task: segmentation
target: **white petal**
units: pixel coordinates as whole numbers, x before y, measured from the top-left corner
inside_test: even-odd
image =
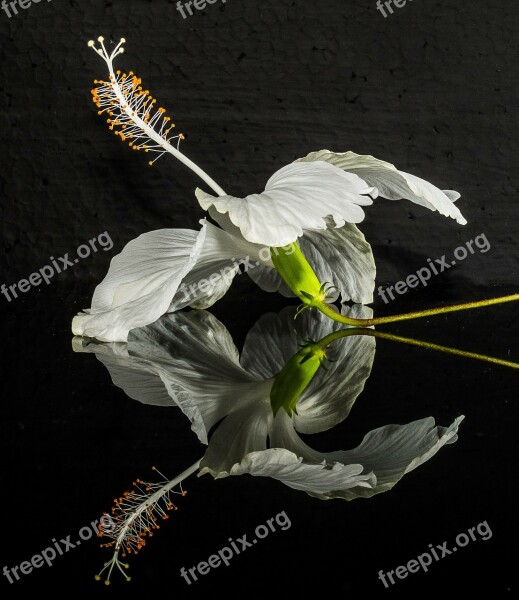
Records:
[[[376,268],[371,246],[367,243],[363,234],[355,225],[346,223],[342,228],[329,228],[324,231],[306,231],[300,243],[301,250],[314,269],[321,282],[329,282],[337,287],[341,295],[341,302],[352,301],[356,303],[367,304],[373,302],[373,293],[375,285]]]
[[[365,384],[371,373],[375,354],[375,338],[358,335],[337,340],[327,352],[328,357],[336,362],[326,363],[326,369],[321,368],[303,393],[297,405],[297,413],[293,417],[294,428],[305,435],[320,432],[330,429],[345,419],[349,414],[356,400],[364,389]]]
[[[206,311],[192,311],[163,316],[150,326],[135,329],[130,332],[127,343],[111,344],[96,343],[82,338],[74,338],[73,345],[75,351],[92,352],[108,369],[115,384],[122,388],[130,397],[144,403],[164,406],[176,404],[191,422],[193,430],[201,442],[207,444],[209,430],[229,413],[255,402],[258,396],[263,400],[269,397],[271,383],[263,390],[263,381],[258,388],[258,381],[239,365],[238,352],[228,331],[219,320]]]
[[[431,183],[402,171],[397,170],[395,166],[387,162],[377,159],[370,155],[359,155],[353,152],[335,153],[328,150],[322,150],[308,155],[299,161],[325,161],[347,172],[356,174],[369,185],[375,187],[381,196],[391,200],[407,199],[415,203],[454,219],[460,224],[466,224],[466,220],[453,202],[459,198],[459,193],[451,190],[442,191]]]
[[[290,449],[307,462],[326,462],[329,466],[336,463],[345,464],[358,463],[363,465],[366,472],[373,472],[377,479],[377,485],[371,490],[362,489],[347,491],[336,490],[325,498],[343,498],[349,500],[359,497],[367,497],[390,490],[404,475],[428,460],[443,446],[456,441],[458,427],[464,417],[457,418],[449,428],[436,427],[434,418],[430,417],[404,425],[389,425],[373,430],[366,435],[359,447],[353,450],[324,453],[317,452],[308,446],[283,422],[283,418],[276,419],[271,435],[272,443]]]
[[[161,377],[173,394],[178,386],[189,395],[181,405],[183,412],[191,419],[193,429],[201,441],[207,444],[207,436],[212,427],[229,413],[255,402],[259,394],[259,398],[269,397],[269,391],[258,390],[258,380],[242,368],[238,361],[238,352],[229,333],[222,323],[207,311],[193,311],[187,313],[183,312],[165,316],[150,326],[132,331],[129,337],[129,350],[132,355],[147,359],[162,367]]]
[[[268,246],[284,246],[294,241],[303,234],[303,229],[325,229],[327,225],[325,217],[332,217],[338,228],[346,222],[357,223],[363,220],[364,213],[361,207],[372,204],[372,200],[367,196],[372,190],[357,176],[340,170],[325,162],[315,162],[310,164],[292,163],[274,174],[268,182],[263,193],[250,195],[243,199],[230,196],[214,197],[200,190],[195,191],[201,207],[207,210],[212,207],[222,214],[228,213],[232,223],[239,228],[244,238],[251,242]]]
[[[372,490],[362,490],[358,495],[366,497],[390,490],[403,476],[424,463],[437,453],[444,445],[454,443],[457,439],[458,426],[465,417],[460,416],[447,428],[436,425],[432,417],[413,422],[406,425],[390,425],[375,430],[369,433],[358,448],[349,452],[332,453],[331,457],[341,460],[362,460],[365,468],[373,470],[377,477],[377,486]]]
[[[147,233],[128,243],[120,254],[113,258],[108,272],[105,278],[97,287],[93,297],[91,309],[76,316],[73,321],[72,328],[74,334],[98,339],[102,341],[125,342],[130,330],[153,322],[166,312],[182,280],[195,264],[202,250],[206,234],[205,225],[199,233],[191,230],[180,229],[160,230]]]
[[[362,475],[363,465],[344,465],[336,464],[330,468],[325,463],[317,464],[305,464],[299,456],[285,449],[277,448],[251,453],[245,456],[241,463],[233,467],[231,474],[236,475],[248,474],[253,476],[268,477],[278,480],[291,488],[314,494],[331,494],[334,490],[363,489],[368,489],[377,483],[373,474]]]
[[[272,266],[260,265],[247,273],[252,280],[263,290],[271,293],[275,292],[279,293],[288,298],[291,298],[296,296],[285,283],[276,269]]]
[[[462,195],[458,192],[453,190],[442,190],[445,195],[453,202],[457,201],[461,196]]]
[[[73,342],[73,351],[77,352],[94,354],[99,361],[106,367],[109,372],[114,385],[122,389],[131,399],[136,400],[144,404],[164,407],[179,406],[188,399],[188,394],[178,386],[167,388],[164,381],[161,377],[162,368],[159,364],[128,354],[128,343],[100,343],[80,337],[74,337]]]
[[[207,222],[205,239],[196,263],[190,272],[186,274],[169,308],[169,312],[173,312],[186,306],[201,309],[210,307],[225,294],[239,270],[239,265],[243,262],[254,265],[261,260],[259,255],[262,247],[248,242],[238,233],[239,238]]]
[[[263,398],[258,397],[254,403],[250,403],[243,408],[232,413],[220,424],[210,440],[209,445],[200,466],[200,475],[210,473],[216,478],[228,477],[248,453],[266,449],[268,431],[272,418],[272,413],[268,393]]]
[[[330,282],[338,288],[342,302],[352,301],[357,303],[366,304],[373,302],[373,293],[375,285],[376,267],[371,247],[366,241],[361,231],[353,224],[347,223],[339,228],[329,227],[324,230],[306,230],[299,242],[300,247],[321,282]],[[287,297],[294,297],[293,293],[285,284],[276,270],[265,266],[261,266],[248,273],[251,278],[262,289],[269,292],[279,292]]]

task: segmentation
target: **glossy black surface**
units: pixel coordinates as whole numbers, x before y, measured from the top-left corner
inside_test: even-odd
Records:
[[[491,540],[475,542],[434,564],[427,575],[419,573],[395,584],[392,591],[433,589],[439,591],[449,585],[458,591],[484,589],[503,593],[513,585],[511,543],[515,483],[513,477],[517,444],[515,432],[517,377],[516,371],[379,340],[373,371],[349,418],[331,431],[304,438],[320,451],[354,447],[368,430],[390,423],[401,423],[432,415],[440,425],[449,425],[458,414],[466,414],[457,443],[443,448],[432,460],[406,476],[393,490],[370,499],[319,501],[270,479],[243,476],[214,481],[208,476],[187,481],[188,495],[178,501],[179,510],[131,564],[132,583],[113,576],[112,593],[169,592],[195,597],[212,589],[244,589],[255,598],[279,586],[303,593],[310,589],[324,593],[368,590],[386,592],[377,577],[378,570],[391,570],[428,550],[428,544],[440,544],[486,520],[493,533]],[[74,306],[85,290],[63,290],[58,284],[3,311],[5,349],[12,348],[4,359],[4,479],[5,526],[13,531],[4,548],[4,563],[12,566],[30,558],[49,545],[52,538],[77,538],[78,530],[99,516],[136,477],[153,478],[152,464],[172,478],[200,457],[203,449],[179,409],[150,407],[131,400],[112,384],[106,368],[92,356],[72,353],[66,304]],[[518,306],[508,305],[388,327],[389,331],[513,360]],[[25,575],[16,587],[58,586],[71,594],[79,587],[106,592],[92,577],[111,553],[99,549],[96,541],[89,541],[56,560],[54,566]],[[231,536],[234,540],[284,510],[293,524],[289,530],[272,534],[252,549],[188,587],[180,575],[180,567],[192,567],[220,550]],[[288,302],[263,293],[252,296],[253,284],[244,280],[212,311],[227,325],[239,346],[247,329],[268,309],[277,311]]]

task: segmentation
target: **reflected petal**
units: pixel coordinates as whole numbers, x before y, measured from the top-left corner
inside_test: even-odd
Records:
[[[267,435],[272,419],[272,412],[270,407],[269,396],[271,384],[266,386],[265,382],[256,386],[256,398],[251,398],[245,407],[235,411],[222,422],[212,436],[208,447],[200,466],[200,475],[210,473],[216,478],[226,477],[233,473],[235,467],[243,458],[252,452],[266,450],[267,446]]]
[[[132,399],[148,405],[168,407],[181,405],[180,395],[187,401],[187,393],[178,386],[172,387],[169,391],[160,375],[161,368],[155,363],[128,354],[128,343],[102,343],[76,336],[73,340],[73,352],[94,354],[99,361],[106,367],[110,374],[113,383],[127,394]]]
[[[303,433],[316,433],[329,429],[347,417],[356,399],[362,391],[372,369],[376,345],[375,338],[357,335],[338,340],[327,351],[327,355],[331,362],[326,362],[326,369],[320,369],[299,400],[297,407],[298,414],[293,416],[296,429]],[[319,340],[331,333],[344,328],[342,325],[333,321],[317,311],[306,311],[294,321],[295,307],[283,309],[279,314],[270,313],[260,318],[247,335],[242,354],[241,363],[245,369],[259,377],[266,379],[276,375],[300,348],[301,342],[305,339]],[[357,305],[347,311],[353,316],[359,318],[369,318],[372,309]]]
[[[228,331],[218,319],[206,311],[194,311],[167,315],[150,326],[133,331],[129,339],[129,351],[136,356],[144,357],[165,367],[161,377],[171,386],[172,392],[178,386],[189,395],[185,402],[189,409],[194,430],[200,439],[206,443],[208,433],[213,426],[229,413],[240,408],[254,396],[254,390],[258,380],[240,366],[238,352]]]
[[[254,392],[258,384],[256,378],[245,371],[239,364],[238,352],[228,331],[213,315],[203,310],[164,316],[150,326],[131,330],[127,344],[102,344],[79,338],[74,339],[74,351],[93,352],[108,369],[115,384],[122,388],[131,397],[144,403],[168,405],[167,395],[172,403],[178,405],[191,422],[193,430],[203,444],[208,442],[208,433],[213,426],[228,414],[242,406],[236,395],[240,390],[243,403],[255,398]]]
[[[344,490],[352,488],[369,488],[375,484],[376,480],[373,474],[362,475],[363,465],[345,465],[335,464],[332,468],[328,468],[325,463],[319,464],[304,464],[302,458],[285,449],[276,448],[258,452],[250,453],[237,465],[232,470],[232,475],[241,475],[246,474],[263,477],[270,477],[277,480],[294,489],[316,494],[328,494],[337,489]]]
[[[349,414],[357,398],[362,392],[373,367],[376,345],[374,338],[356,335],[339,340],[333,344],[333,348],[328,353],[329,358],[334,357],[335,362],[326,364],[328,370],[320,369],[308,387],[302,395],[297,405],[297,413],[293,417],[294,428],[298,431],[305,434],[312,434],[328,430],[344,420]]]
[[[290,419],[280,411],[274,422],[271,434],[271,444],[289,449],[307,462],[320,464],[324,461],[330,466],[336,463],[345,464],[358,463],[363,465],[365,472],[374,472],[378,483],[372,489],[336,490],[323,496],[322,499],[341,498],[349,500],[359,497],[369,497],[389,490],[406,474],[431,458],[446,444],[454,443],[457,439],[458,427],[464,417],[458,417],[449,428],[436,426],[432,417],[412,422],[405,425],[389,425],[373,430],[366,435],[358,448],[352,450],[324,453],[317,452],[305,444],[290,425]]]

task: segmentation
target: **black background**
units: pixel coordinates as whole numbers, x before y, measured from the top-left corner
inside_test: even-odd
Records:
[[[114,241],[113,251],[94,254],[45,285],[10,303],[1,295],[2,335],[3,466],[2,487],[4,540],[0,567],[16,565],[98,517],[135,477],[144,477],[153,463],[172,477],[200,457],[202,451],[180,413],[137,405],[111,384],[107,371],[92,357],[71,353],[70,319],[78,310],[89,306],[92,291],[106,272],[110,259],[139,233],[163,227],[196,227],[203,214],[192,193],[199,182],[183,166],[166,157],[150,169],[143,154],[132,152],[108,132],[90,99],[91,80],[106,77],[104,65],[85,43],[99,35],[128,41],[119,68],[134,70],[189,137],[182,149],[235,196],[260,191],[271,174],[294,159],[321,148],[372,154],[462,195],[458,205],[470,223],[466,227],[409,203],[376,202],[361,227],[375,250],[379,283],[393,283],[483,232],[493,246],[387,306],[376,300],[377,315],[516,292],[517,281],[517,46],[517,2],[414,0],[384,19],[372,0],[311,2],[278,0],[217,2],[185,20],[168,0],[42,1],[10,19],[0,11],[2,156],[1,174],[2,283],[11,284],[106,230]],[[153,597],[159,592],[196,598],[217,589],[235,596],[263,597],[267,594],[377,592],[384,594],[490,591],[498,598],[516,587],[512,561],[515,531],[517,379],[513,371],[380,342],[374,372],[350,419],[333,432],[311,441],[323,450],[354,446],[371,427],[433,415],[445,426],[459,414],[467,415],[459,441],[403,480],[393,491],[369,500],[320,502],[270,480],[241,477],[212,482],[208,476],[191,482],[177,514],[132,564],[132,584],[115,579],[108,591],[92,577],[107,555],[92,541],[10,586],[2,577],[2,596],[14,598],[20,589]],[[420,338],[516,360],[517,308],[510,305],[390,328]],[[292,521],[291,530],[277,533],[189,588],[179,576],[179,568],[193,566],[284,509]],[[289,302],[260,292],[243,276],[214,310],[241,344],[249,327],[267,310],[278,310]],[[388,571],[485,520],[492,526],[492,540],[477,542],[386,591],[376,576],[380,568]]]

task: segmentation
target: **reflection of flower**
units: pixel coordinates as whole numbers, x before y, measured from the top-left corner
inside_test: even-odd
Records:
[[[151,326],[131,331],[128,344],[98,345],[79,341],[79,348],[95,352],[110,370],[113,380],[133,398],[156,404],[177,404],[189,418],[200,441],[209,444],[201,464],[201,473],[210,473],[216,478],[244,474],[272,477],[295,489],[303,490],[322,499],[337,497],[349,499],[368,496],[388,490],[405,474],[430,458],[445,444],[455,441],[460,417],[448,428],[436,427],[432,418],[424,419],[405,425],[389,425],[370,432],[356,449],[344,452],[319,453],[307,446],[298,435],[322,432],[335,426],[347,416],[370,374],[376,344],[372,337],[352,336],[339,340],[328,350],[329,370],[320,369],[299,400],[296,413],[290,416],[282,409],[273,417],[270,395],[275,377],[298,350],[298,342],[303,338],[320,339],[337,329],[337,324],[320,315],[304,315],[294,323],[292,309],[286,309],[278,315],[267,314],[249,331],[241,358],[226,328],[207,312],[180,313],[164,317]],[[208,434],[218,424],[213,434]]]

